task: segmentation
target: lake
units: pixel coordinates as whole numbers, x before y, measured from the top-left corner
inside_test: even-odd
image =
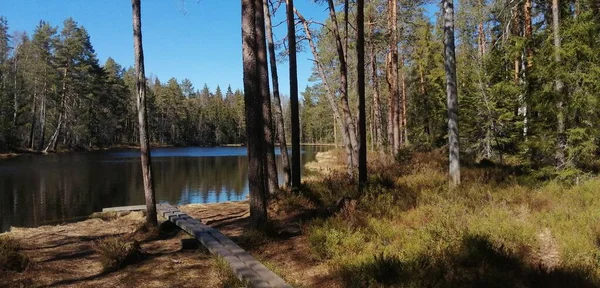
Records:
[[[24,155],[0,161],[0,232],[8,231],[11,226],[20,227],[30,227],[67,222],[101,210],[106,207],[144,204],[143,184],[138,150],[112,150],[110,151],[79,152],[45,155]],[[248,194],[248,182],[247,175],[248,165],[246,147],[184,147],[182,148],[157,148],[151,150],[157,201],[178,205],[194,203],[209,203],[245,200]],[[314,160],[316,153],[331,148],[324,146],[302,146],[301,159],[303,164]],[[276,148],[277,164],[281,180],[281,162],[280,151]]]

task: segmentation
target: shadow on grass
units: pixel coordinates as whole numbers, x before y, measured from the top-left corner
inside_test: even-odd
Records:
[[[493,247],[490,241],[484,237],[478,236],[470,236],[465,238],[462,244],[456,251],[437,256],[424,255],[411,262],[404,262],[395,256],[379,255],[362,262],[343,265],[337,270],[337,274],[346,287],[552,287],[599,287],[600,282],[587,271],[557,269],[548,271],[525,262],[519,257],[507,254]]]

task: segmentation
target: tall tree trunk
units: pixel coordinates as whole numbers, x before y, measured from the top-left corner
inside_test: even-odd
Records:
[[[139,128],[139,135],[141,154],[141,160],[144,189],[147,213],[146,216],[146,222],[151,225],[157,226],[157,218],[155,194],[152,172],[148,125],[148,118],[146,92],[146,82],[144,64],[143,46],[141,24],[141,7],[140,0],[132,0],[133,28],[135,65],[136,81],[137,101]]]
[[[348,159],[348,170],[351,174],[354,166],[349,164],[352,163],[352,152],[351,145],[346,145],[347,143],[351,143],[348,131],[346,128],[345,122],[341,116],[335,95],[328,82],[322,62],[320,61],[320,57],[307,21],[297,9],[293,9],[303,25],[308,42],[315,60],[319,76],[326,91],[326,97],[332,109],[335,120],[342,133],[343,142]]]
[[[37,87],[37,79],[35,79],[34,82],[34,91],[32,96],[32,100],[31,100],[33,104],[32,106],[31,115],[32,119],[31,120],[31,125],[29,139],[29,143],[28,147],[31,149],[34,149],[35,137],[36,116],[37,104],[37,99],[36,95]]]
[[[448,121],[449,172],[450,180],[450,186],[454,187],[460,184],[461,179],[460,174],[459,145],[458,109],[458,98],[457,91],[456,68],[455,46],[454,33],[454,17],[453,0],[443,0],[444,34],[445,58],[446,89],[447,95]]]
[[[41,99],[40,112],[40,137],[38,145],[38,150],[42,150],[44,146],[45,140],[46,118],[46,111],[47,89],[47,85],[46,72],[44,76],[45,77],[43,87],[43,91]]]
[[[388,117],[388,135],[391,136],[392,154],[398,153],[400,146],[400,113],[399,109],[400,105],[400,93],[398,81],[398,39],[397,16],[397,0],[388,0],[388,26],[390,43],[389,44],[388,64],[387,73],[388,89],[390,94],[388,103],[389,108]]]
[[[401,60],[403,68],[402,68],[400,72],[400,76],[402,96],[402,108],[401,106],[402,114],[401,123],[400,127],[402,127],[402,134],[403,138],[402,138],[401,142],[405,144],[408,144],[408,139],[407,116],[407,94],[406,81],[404,65],[404,54],[402,54]]]
[[[359,175],[359,189],[362,190],[367,181],[367,153],[366,136],[367,132],[366,127],[366,118],[367,116],[366,111],[365,88],[365,79],[364,38],[364,0],[357,0],[357,37],[356,41],[357,59],[357,89],[359,101],[358,107],[359,113],[358,121],[359,123],[359,157],[358,161]]]
[[[557,140],[556,163],[556,167],[559,169],[563,169],[566,164],[566,157],[565,153],[566,147],[565,121],[564,104],[564,98],[563,83],[559,76],[555,80],[555,91],[558,96],[557,109],[558,107],[557,116]],[[559,65],[562,61],[561,53],[560,16],[560,12],[558,0],[552,0],[553,27],[554,53],[555,62]]]
[[[257,229],[264,229],[268,220],[267,211],[268,183],[268,176],[266,172],[266,167],[265,155],[263,147],[266,141],[264,131],[261,88],[259,73],[257,27],[256,15],[260,9],[262,12],[262,0],[242,0],[242,44],[244,95],[245,99],[244,103],[245,109],[247,139],[248,159],[248,175],[250,195],[250,227]]]
[[[377,138],[376,145],[377,149],[382,149],[383,145],[383,141],[382,120],[380,99],[379,90],[377,71],[377,62],[375,48],[375,44],[373,41],[370,46],[371,78],[373,89],[373,103],[374,119],[373,119],[375,130],[376,140]]]
[[[299,105],[298,96],[297,64],[296,53],[296,32],[294,12],[293,0],[287,0],[286,10],[287,26],[287,31],[289,55],[290,99],[291,112],[292,156],[291,174],[292,176],[292,189],[298,189],[301,183],[300,139]]]
[[[524,7],[524,20],[525,24],[524,31],[525,41],[526,52],[525,50],[526,58],[526,67],[521,67],[523,68],[525,84],[525,97],[523,97],[523,103],[521,108],[523,116],[523,136],[527,141],[528,127],[529,127],[527,95],[530,95],[530,78],[529,76],[533,67],[533,60],[532,37],[532,20],[531,16],[532,2],[531,0],[525,0]]]
[[[328,0],[330,17],[333,23],[333,30],[336,41],[336,45],[338,57],[340,64],[340,93],[341,95],[340,100],[343,118],[342,117],[343,127],[348,139],[345,141],[346,151],[349,155],[348,171],[351,176],[355,167],[356,168],[358,164],[358,142],[355,123],[351,113],[348,97],[348,80],[347,82],[348,72],[346,58],[341,38],[333,0]]]
[[[524,7],[524,17],[525,25],[524,34],[526,42],[527,68],[531,68],[533,65],[533,52],[531,40],[532,34],[532,18],[531,14],[532,10],[532,0],[525,0]]]
[[[274,136],[272,129],[273,125],[271,103],[267,54],[266,34],[265,27],[264,0],[257,0],[255,13],[257,43],[258,71],[262,106],[264,143],[263,148],[266,159],[266,169],[269,193],[274,194],[279,190],[275,156],[274,149]]]
[[[482,58],[485,53],[486,35],[485,36],[484,25],[484,18],[483,13],[480,13],[480,17],[481,17],[480,21],[478,25],[478,47],[479,57]],[[479,9],[484,9],[483,0],[479,0]]]
[[[14,71],[13,76],[13,86],[14,84],[13,90],[14,88],[13,95],[13,125],[16,130],[17,124],[17,119],[19,107],[18,97],[19,91],[17,80],[18,68],[17,64],[18,62],[18,56],[19,56],[17,52],[19,48],[19,44],[15,48],[15,52],[13,60],[14,64],[13,67]]]
[[[38,146],[38,150],[42,151],[45,140],[46,118],[46,97],[45,95],[41,98],[40,115],[40,133]]]
[[[268,44],[269,59],[273,89],[273,93],[275,117],[278,130],[278,138],[282,157],[284,180],[285,187],[291,187],[291,175],[289,159],[285,135],[285,130],[279,91],[277,67],[276,62],[274,41],[273,39],[271,17],[268,5],[268,0],[264,0],[263,2],[264,16],[265,14],[266,33]]]

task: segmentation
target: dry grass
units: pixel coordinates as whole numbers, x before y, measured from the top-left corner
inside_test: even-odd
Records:
[[[115,237],[109,237],[95,242],[93,246],[94,251],[98,254],[104,271],[115,271],[120,269],[127,265],[140,261],[145,257],[145,253],[141,250],[140,243],[136,241],[127,241],[124,237],[119,236]]]
[[[303,192],[316,203],[330,204],[336,198],[349,197],[359,200],[356,209],[345,209],[324,220],[311,221],[306,227],[307,239],[314,258],[330,267],[337,280],[347,287],[562,287],[593,287],[600,286],[600,228],[600,201],[597,195],[600,179],[592,178],[575,184],[557,181],[537,182],[520,167],[498,165],[493,163],[469,164],[462,166],[463,184],[454,190],[449,190],[446,171],[447,161],[441,150],[428,153],[412,153],[401,155],[394,161],[373,157],[370,166],[370,185],[362,195],[356,195],[357,187],[341,174],[330,173],[307,184]]]
[[[3,235],[0,239],[0,271],[12,271],[21,272],[25,270],[28,266],[30,262],[28,257],[26,256],[20,251],[21,247],[17,240]]]

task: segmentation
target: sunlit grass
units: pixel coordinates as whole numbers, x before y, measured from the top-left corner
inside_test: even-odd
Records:
[[[592,178],[575,185],[557,180],[544,182],[534,181],[517,167],[494,165],[471,165],[463,168],[463,183],[459,188],[449,190],[442,153],[404,155],[400,162],[370,163],[371,184],[362,195],[358,195],[355,185],[342,176],[333,173],[306,186],[307,193],[329,205],[343,196],[358,199],[358,208],[352,213],[338,213],[327,219],[313,221],[306,228],[307,238],[315,259],[327,262],[343,283],[350,287],[420,287],[424,286],[465,287],[481,286],[492,287],[545,286],[549,283],[591,287],[600,285],[600,201],[598,190],[600,179]],[[390,170],[397,174],[392,182]]]

